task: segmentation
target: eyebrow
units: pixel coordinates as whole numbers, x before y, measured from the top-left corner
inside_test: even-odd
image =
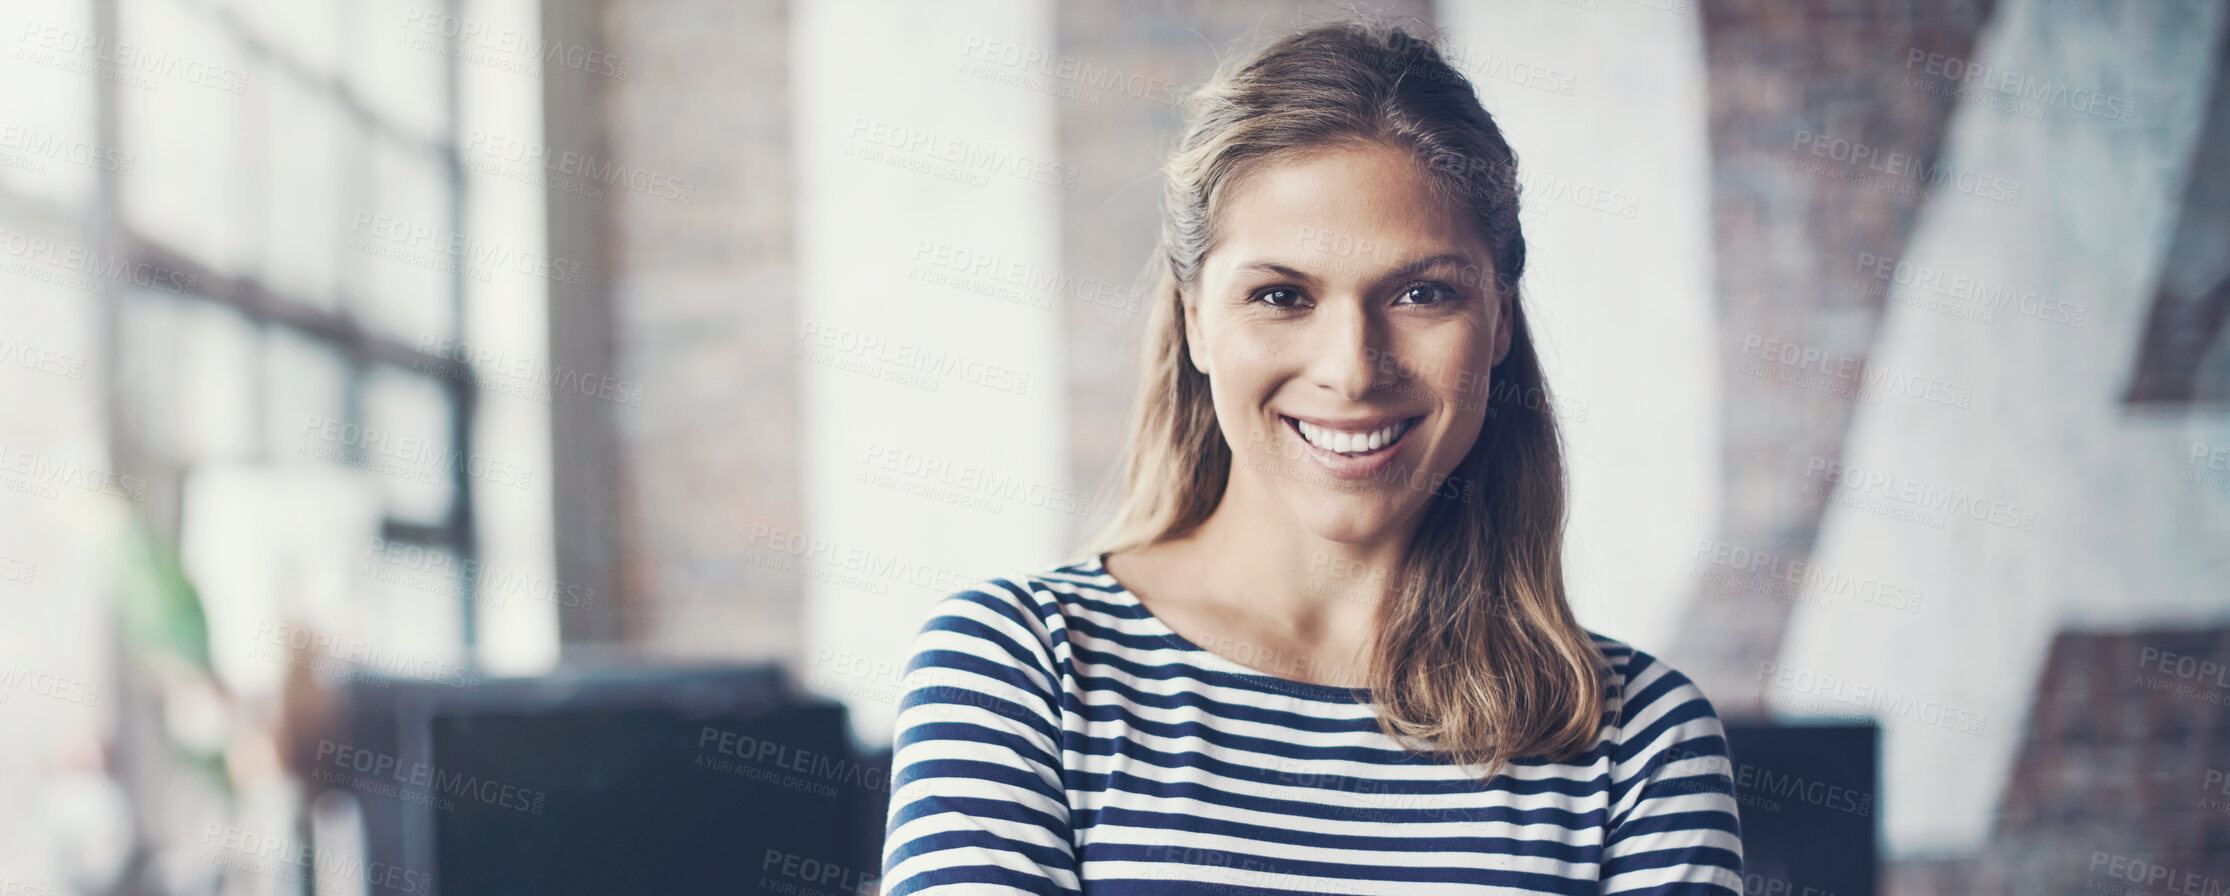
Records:
[[[1475,267],[1479,267],[1470,257],[1456,253],[1442,253],[1403,263],[1380,276],[1373,286],[1384,287],[1392,281],[1408,277],[1429,269],[1446,264],[1456,264]],[[1272,261],[1258,259],[1240,264],[1234,271],[1235,274],[1268,273],[1310,284],[1318,283],[1315,277],[1292,267]]]

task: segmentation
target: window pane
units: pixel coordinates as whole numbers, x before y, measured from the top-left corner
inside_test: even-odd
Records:
[[[133,175],[120,179],[125,216],[142,233],[224,273],[239,273],[261,236],[249,214],[256,184],[247,179],[260,160],[245,144],[244,94],[265,85],[267,73],[251,74],[231,33],[209,17],[195,14],[170,0],[144,0],[127,4],[120,17],[120,48],[110,54],[125,61],[117,73],[122,141],[137,162]]]
[[[443,32],[457,33],[462,25],[446,16],[442,0],[383,0],[348,4],[350,42],[347,81],[383,121],[391,122],[414,139],[431,142],[447,135],[445,68],[448,47]]]
[[[337,63],[341,58],[344,35],[341,5],[337,0],[233,0],[238,19],[261,44],[287,56],[289,66],[298,68],[321,80],[337,81],[339,74]]]
[[[268,328],[264,337],[265,449],[269,458],[281,463],[319,459],[329,453],[330,442],[323,435],[327,422],[348,420],[346,399],[349,374],[347,360],[335,349],[283,328]]]
[[[119,398],[150,451],[182,465],[251,459],[255,448],[255,329],[237,313],[211,303],[137,291],[128,298],[119,319]]]
[[[451,197],[444,175],[431,154],[375,137],[371,149],[372,169],[363,202],[349,212],[345,269],[355,272],[345,279],[351,307],[367,326],[413,345],[428,336],[445,337],[455,332],[452,271],[461,263],[458,240],[450,217]]]
[[[462,587],[477,575],[478,567],[468,567],[451,547],[383,542],[379,550],[368,553],[366,574],[360,580],[361,605],[370,609],[356,638],[382,652],[377,662],[393,671],[439,680],[460,679],[464,656]]]
[[[446,514],[454,497],[453,472],[466,464],[456,454],[449,430],[453,413],[452,402],[432,378],[383,369],[374,371],[365,381],[363,393],[364,424],[360,434],[342,437],[361,452],[362,466],[380,474],[383,493],[395,518],[424,523],[439,523]]]
[[[259,170],[267,185],[261,190],[262,277],[281,296],[325,308],[338,307],[337,266],[351,214],[341,192],[350,175],[344,166],[362,154],[345,152],[344,146],[356,133],[331,96],[313,91],[292,78],[278,78],[259,86],[257,97],[262,106],[258,135],[266,164]]]
[[[0,62],[0,140],[0,188],[77,205],[90,204],[97,170],[109,170],[128,175],[135,167],[120,149],[94,145],[93,80],[89,75],[81,45],[91,26],[88,2],[0,3],[0,34],[11,38],[9,51]]]

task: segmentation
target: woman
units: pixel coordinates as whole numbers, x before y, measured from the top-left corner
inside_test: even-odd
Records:
[[[1185,137],[1165,173],[1162,281],[1153,298],[1122,513],[1087,555],[1056,569],[995,579],[942,600],[915,642],[898,727],[882,892],[1156,894],[1220,889],[1238,893],[1742,892],[1741,842],[1723,730],[1707,698],[1677,670],[1575,622],[1561,582],[1563,476],[1555,424],[1516,289],[1524,264],[1513,155],[1465,79],[1428,43],[1393,29],[1337,24],[1294,33],[1220,74],[1187,101]]]

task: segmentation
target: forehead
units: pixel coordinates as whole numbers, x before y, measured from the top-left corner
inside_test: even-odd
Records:
[[[1211,269],[1227,269],[1236,261],[1272,257],[1365,270],[1391,266],[1414,257],[1445,252],[1468,254],[1484,262],[1486,254],[1472,227],[1455,204],[1439,199],[1427,168],[1407,152],[1381,144],[1347,144],[1257,163],[1230,184],[1217,211],[1217,239],[1205,263]]]

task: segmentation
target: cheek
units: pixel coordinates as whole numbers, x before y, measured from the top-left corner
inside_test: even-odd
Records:
[[[1454,416],[1476,418],[1485,414],[1491,383],[1492,333],[1484,329],[1465,328],[1455,332],[1421,335],[1399,348],[1397,356],[1404,359],[1412,389],[1430,394]]]
[[[1213,373],[1209,380],[1211,396],[1221,426],[1235,443],[1244,444],[1250,439],[1258,442],[1274,436],[1259,419],[1278,378],[1278,365],[1291,355],[1281,349],[1275,335],[1262,328],[1241,325],[1216,331],[1207,342]]]
[[[1440,387],[1449,399],[1453,416],[1467,426],[1475,428],[1491,413],[1494,382],[1491,369],[1485,366],[1474,366],[1456,370]]]
[[[1226,400],[1242,404],[1257,403],[1280,377],[1282,368],[1296,357],[1274,328],[1257,326],[1239,325],[1218,332],[1211,340],[1213,371],[1211,386],[1219,396],[1219,404]]]
[[[1235,323],[1220,329],[1213,340],[1219,372],[1227,367],[1236,380],[1259,376],[1261,371],[1286,356],[1283,346],[1285,341],[1277,328],[1244,323]]]

